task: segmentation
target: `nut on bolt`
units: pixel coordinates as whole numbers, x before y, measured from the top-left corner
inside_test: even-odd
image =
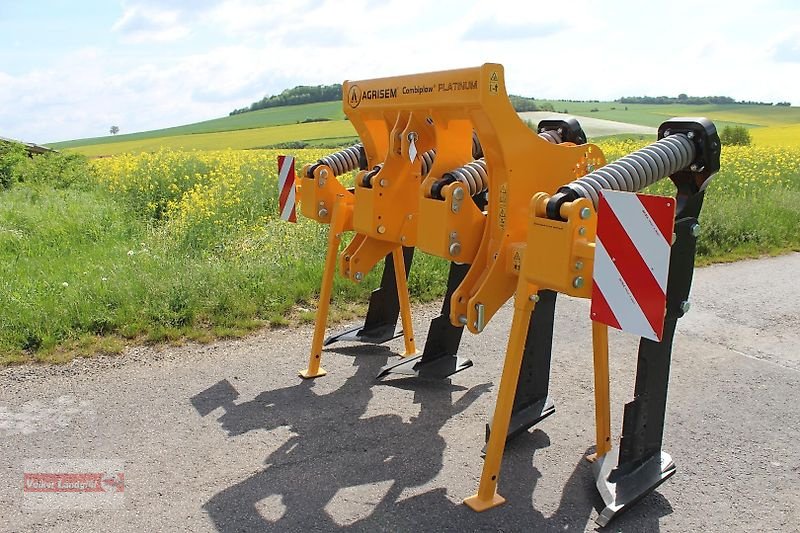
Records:
[[[582,276],[578,276],[574,278],[572,283],[573,287],[579,289],[583,287],[584,285],[584,279]]]
[[[459,187],[454,190],[453,194],[453,198],[458,201],[463,200],[464,196],[464,192],[463,188]]]
[[[362,272],[356,272],[354,275],[354,279],[357,281],[362,281],[364,276]]]
[[[682,301],[680,305],[680,309],[683,314],[685,314],[689,311],[691,306],[690,302],[687,299],[686,301]]]
[[[588,219],[591,215],[591,210],[587,207],[585,207],[580,210],[580,218],[586,220],[584,219]]]
[[[690,227],[690,232],[692,236],[697,237],[700,235],[701,231],[701,227],[697,222]]]

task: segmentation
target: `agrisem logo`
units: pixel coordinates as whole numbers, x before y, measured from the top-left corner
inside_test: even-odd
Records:
[[[361,102],[363,94],[360,88],[356,85],[352,85],[349,90],[348,95],[348,102],[351,108],[357,108]]]

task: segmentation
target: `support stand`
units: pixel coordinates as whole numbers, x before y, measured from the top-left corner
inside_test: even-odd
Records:
[[[399,337],[403,335],[402,330],[397,331],[397,323],[400,311],[400,307],[392,255],[388,254],[384,260],[384,269],[379,288],[373,290],[370,296],[368,309],[364,324],[327,337],[324,341],[323,347],[340,341],[357,342],[372,344],[381,344]],[[414,253],[414,248],[404,246],[403,250],[406,278],[409,274]]]

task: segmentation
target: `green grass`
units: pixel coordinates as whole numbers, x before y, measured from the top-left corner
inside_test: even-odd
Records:
[[[342,120],[299,124],[292,124],[213,133],[201,133],[131,140],[114,143],[95,144],[71,148],[72,151],[91,157],[112,155],[126,153],[153,152],[163,148],[186,150],[251,149],[269,146],[289,141],[306,141],[312,146],[354,138],[356,133],[349,121]]]
[[[328,227],[304,219],[298,224],[288,224],[276,218],[276,155],[275,151],[160,153],[95,160],[89,168],[78,158],[63,154],[27,159],[18,165],[15,178],[25,180],[0,191],[0,364],[30,361],[57,362],[96,352],[117,353],[128,343],[200,341],[238,336],[263,326],[282,327],[311,320],[318,293]],[[698,249],[700,264],[800,249],[800,149],[794,148],[731,147],[723,150],[723,168],[709,186],[701,221],[703,230]],[[445,289],[446,261],[419,253],[415,259],[408,287],[416,302],[439,298]],[[375,287],[380,273],[373,271],[359,286],[336,277],[334,293],[334,317],[362,316],[369,291]],[[627,153],[637,144],[617,139],[600,145],[611,158]],[[301,164],[315,160],[324,152],[319,150],[295,150]],[[655,187],[655,192],[670,193],[666,180]]]
[[[166,137],[240,130],[301,123],[305,120],[321,118],[332,120],[345,120],[341,102],[322,102],[295,106],[278,107],[213,119],[192,124],[136,133],[113,135],[50,143],[46,145],[56,149],[73,148],[83,146],[109,144]]]

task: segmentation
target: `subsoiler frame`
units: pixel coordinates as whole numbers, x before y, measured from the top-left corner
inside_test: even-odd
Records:
[[[480,332],[499,306],[513,294],[514,277],[501,268],[482,275],[488,264],[511,264],[515,258],[506,255],[501,243],[525,232],[517,222],[533,192],[542,190],[554,192],[560,186],[606,162],[597,146],[554,145],[542,139],[520,120],[507,98],[502,65],[487,64],[477,68],[344,83],[345,113],[357,130],[369,159],[378,158],[387,138],[388,146],[384,165],[376,171],[365,171],[356,176],[354,229],[366,238],[350,244],[343,254],[342,270],[355,281],[373,266],[387,246],[400,243],[469,267],[455,289],[452,269],[447,291],[455,294],[442,310],[449,313],[451,327],[460,328],[465,324],[474,333]],[[473,160],[470,148],[473,131],[477,133],[489,171],[488,214],[467,199],[475,192],[458,180],[440,187],[443,175]],[[427,176],[422,176],[420,154],[435,149],[436,157]]]

